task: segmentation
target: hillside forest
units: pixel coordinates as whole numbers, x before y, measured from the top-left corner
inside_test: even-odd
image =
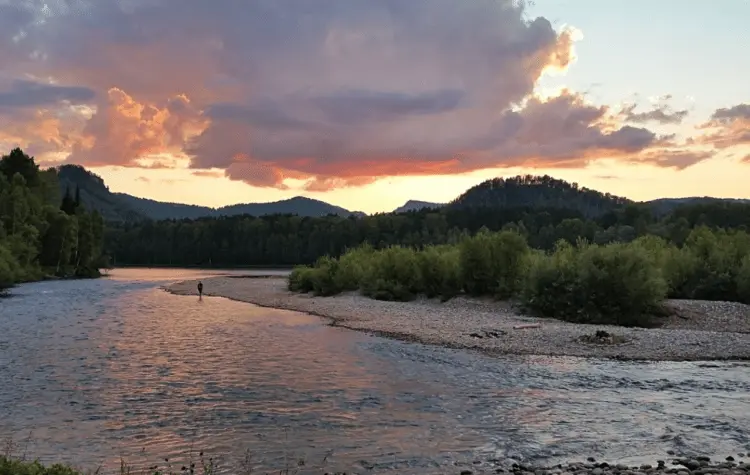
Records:
[[[33,159],[17,148],[0,158],[0,291],[18,283],[56,277],[98,277],[100,268],[105,266],[102,256],[104,223],[100,215],[95,211],[89,212],[82,206],[77,191],[68,189],[66,193],[61,193],[56,168],[41,171]]]
[[[385,213],[362,217],[331,215],[320,217],[302,217],[294,215],[233,216],[111,224],[106,230],[105,245],[114,265],[243,267],[248,266],[290,266],[313,263],[322,256],[338,257],[347,250],[366,243],[378,250],[395,245],[419,248],[432,245],[455,244],[485,228],[490,231],[517,230],[533,249],[551,251],[560,239],[574,245],[579,239],[598,244],[632,241],[643,235],[659,236],[678,246],[683,245],[693,229],[703,226],[713,229],[746,230],[750,225],[750,204],[719,200],[682,204],[668,211],[649,203],[633,203],[618,197],[578,188],[574,185],[547,177],[520,177],[512,179],[490,181],[471,189],[449,204],[439,209],[425,209],[403,213]]]

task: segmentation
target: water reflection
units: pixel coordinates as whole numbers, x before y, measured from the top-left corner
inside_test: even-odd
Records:
[[[81,464],[117,466],[120,455],[145,464],[166,456],[173,458],[193,449],[215,454],[230,464],[250,448],[259,467],[280,467],[295,454],[317,463],[333,449],[328,468],[345,470],[375,468],[380,472],[407,467],[411,473],[428,473],[452,458],[497,457],[538,458],[553,463],[562,459],[592,456],[637,461],[663,455],[667,449],[735,452],[750,449],[747,430],[750,414],[746,396],[750,383],[746,365],[679,363],[660,364],[596,362],[570,358],[533,357],[494,359],[475,354],[384,340],[325,326],[313,316],[261,308],[217,298],[176,297],[158,289],[161,284],[185,278],[204,278],[212,273],[203,271],[119,269],[107,280],[32,284],[19,288],[18,296],[2,302],[0,320],[0,434],[23,438],[32,432],[30,452],[44,460],[63,460]]]

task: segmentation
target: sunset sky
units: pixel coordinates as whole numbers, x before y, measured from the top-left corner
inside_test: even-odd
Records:
[[[750,42],[750,1],[687,2],[683,0],[538,0],[525,7],[507,0],[0,0],[0,150],[6,152],[18,145],[44,165],[78,163],[101,175],[112,190],[159,200],[217,206],[241,202],[273,201],[301,194],[364,212],[389,211],[410,199],[445,202],[488,177],[543,173],[635,199],[702,195],[750,198],[750,56],[745,49]]]

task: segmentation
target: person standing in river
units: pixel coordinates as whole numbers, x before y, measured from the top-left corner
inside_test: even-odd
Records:
[[[198,295],[199,293],[199,299],[201,299],[202,301],[203,285],[202,281],[199,281],[197,285]]]

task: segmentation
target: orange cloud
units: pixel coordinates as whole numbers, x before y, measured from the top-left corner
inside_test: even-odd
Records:
[[[190,134],[199,132],[205,121],[192,106],[189,99],[182,94],[169,98],[162,107],[138,102],[121,89],[111,88],[107,94],[107,100],[98,104],[96,112],[86,124],[80,138],[73,146],[67,161],[92,166],[123,166],[153,168],[161,168],[167,166],[158,160],[144,165],[140,160],[151,155],[169,153],[179,153]]]
[[[701,129],[710,130],[706,134],[695,139],[695,142],[710,145],[719,149],[724,149],[740,145],[745,145],[750,144],[750,104],[739,104],[732,107],[717,109],[712,115],[710,120],[699,127]]]
[[[224,173],[223,172],[208,170],[193,170],[192,175],[200,177],[217,178],[223,177]]]
[[[636,156],[630,158],[628,162],[639,164],[649,164],[664,168],[673,168],[679,170],[683,170],[698,163],[711,158],[715,155],[713,151],[678,149],[662,149],[658,150],[648,151]]]

